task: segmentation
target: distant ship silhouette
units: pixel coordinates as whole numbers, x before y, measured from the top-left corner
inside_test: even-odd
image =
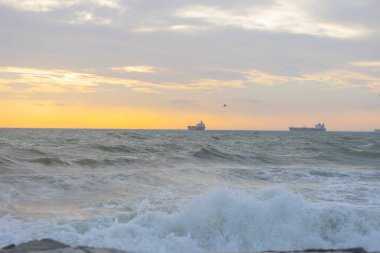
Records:
[[[316,127],[289,127],[289,130],[292,131],[326,131],[325,125],[320,123],[319,123],[314,126]]]
[[[187,126],[188,130],[205,130],[205,123],[204,125],[203,121],[200,121],[199,123],[195,125],[191,125]]]

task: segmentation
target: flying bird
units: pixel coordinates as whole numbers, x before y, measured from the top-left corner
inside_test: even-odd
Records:
[[[226,103],[225,105],[224,103],[223,107],[227,107]]]

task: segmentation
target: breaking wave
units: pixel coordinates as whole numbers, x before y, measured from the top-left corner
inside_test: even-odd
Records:
[[[213,190],[208,193],[179,201],[174,208],[167,207],[159,210],[148,210],[121,214],[115,217],[102,217],[65,221],[60,220],[52,221],[32,221],[22,220],[9,216],[0,217],[0,246],[48,237],[73,245],[88,245],[98,247],[109,247],[139,252],[209,252],[279,250],[297,250],[309,248],[330,248],[353,247],[361,246],[371,251],[380,250],[380,209],[363,209],[349,205],[316,204],[307,201],[300,196],[283,188],[276,188],[257,190],[245,193],[223,188]]]

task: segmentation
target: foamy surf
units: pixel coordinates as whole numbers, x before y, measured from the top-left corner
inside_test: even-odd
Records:
[[[180,200],[173,206],[164,206],[150,210],[120,214],[114,217],[99,217],[88,219],[64,220],[57,219],[51,220],[25,220],[9,216],[0,217],[0,245],[23,242],[34,239],[40,239],[48,237],[72,245],[86,245],[96,247],[108,247],[147,253],[159,252],[163,253],[186,252],[209,252],[279,250],[299,250],[309,248],[344,248],[361,246],[370,251],[379,250],[380,243],[380,209],[367,209],[349,205],[336,205],[329,203],[314,203],[306,200],[301,196],[284,188],[259,189],[246,192],[233,190],[226,188],[212,189],[204,194]]]

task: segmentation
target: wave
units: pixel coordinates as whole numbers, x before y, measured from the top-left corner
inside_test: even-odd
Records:
[[[133,153],[139,153],[137,152],[139,151],[134,148],[123,145],[113,145],[115,146],[108,145],[104,145],[98,144],[93,147],[102,151],[113,152]]]
[[[297,250],[309,248],[340,248],[361,246],[370,251],[380,250],[380,209],[362,209],[354,206],[310,203],[298,195],[283,188],[273,188],[246,193],[225,189],[216,189],[204,194],[180,201],[175,208],[160,210],[147,210],[141,213],[131,213],[121,214],[116,217],[102,217],[80,220],[62,221],[28,221],[6,216],[0,217],[0,225],[1,229],[0,246],[12,243],[20,243],[28,240],[49,237],[73,245],[86,245],[98,247],[109,247],[139,252],[159,252],[163,253],[180,252],[210,252],[280,250]]]
[[[360,149],[346,149],[348,148],[344,149],[344,154],[351,156],[353,156],[359,158],[363,158],[378,159],[379,161],[380,157],[380,152],[364,150]]]
[[[0,142],[0,148],[11,148],[14,146],[9,143],[5,142]]]
[[[44,165],[49,166],[65,165],[69,166],[70,164],[67,162],[66,162],[63,160],[56,157],[41,157],[43,158],[39,158],[30,160],[30,162]]]
[[[15,150],[16,154],[17,152],[21,152],[24,155],[47,155],[46,153],[38,149],[34,148],[20,148]]]
[[[14,162],[12,159],[5,157],[0,157],[0,166],[7,166],[15,164],[15,160]]]
[[[145,134],[144,133],[132,132],[133,130],[131,131],[119,131],[111,132],[107,133],[108,136],[113,137],[119,139],[124,139],[129,140],[127,139],[144,140],[150,138]],[[144,131],[139,131],[142,132]]]
[[[72,162],[74,163],[74,164],[86,167],[94,167],[113,166],[117,166],[129,164],[134,163],[138,161],[138,159],[133,158],[119,157],[115,157],[113,158],[94,159],[88,158],[78,159]]]
[[[202,133],[202,136],[192,135],[185,131],[165,131],[79,130],[57,132],[46,130],[37,130],[29,139],[23,135],[14,139],[8,139],[4,138],[0,140],[0,150],[11,159],[26,167],[34,167],[39,164],[46,166],[65,166],[69,163],[77,167],[84,166],[112,165],[114,161],[116,165],[132,162],[143,162],[142,166],[152,166],[147,161],[160,159],[160,165],[169,167],[173,165],[173,161],[178,164],[182,162],[205,163],[219,165],[223,163],[252,166],[276,166],[280,167],[297,164],[317,166],[323,165],[335,168],[341,166],[374,167],[380,162],[380,142],[373,135],[358,133],[324,133],[323,135],[303,134],[256,132],[215,132],[211,131]],[[125,160],[113,161],[114,156],[126,156]],[[101,161],[105,157],[110,159]]]
[[[232,160],[230,161],[236,160],[236,161],[245,159],[244,158],[244,157],[240,155],[223,152],[215,148],[201,148],[201,149],[193,153],[193,156],[199,159],[208,160]]]
[[[267,173],[266,174],[267,171],[251,169],[243,168],[234,168],[228,170],[228,175],[236,178],[248,180],[257,180],[268,181],[273,178],[273,174]]]

